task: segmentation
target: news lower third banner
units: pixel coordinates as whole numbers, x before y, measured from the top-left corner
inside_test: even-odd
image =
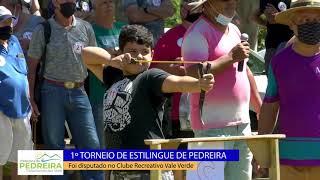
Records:
[[[239,161],[239,150],[18,150],[18,175],[63,175],[63,170],[196,170],[199,161]]]

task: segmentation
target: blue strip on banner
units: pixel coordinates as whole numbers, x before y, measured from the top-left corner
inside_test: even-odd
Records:
[[[239,161],[239,150],[64,150],[64,161]]]

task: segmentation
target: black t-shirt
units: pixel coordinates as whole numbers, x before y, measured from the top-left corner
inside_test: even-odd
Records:
[[[265,45],[267,49],[270,48],[277,48],[280,43],[287,41],[293,36],[293,33],[288,26],[279,24],[271,24],[267,23],[267,35],[265,41]],[[260,12],[263,13],[268,3],[271,4],[280,12],[290,8],[290,6],[291,0],[260,0]]]
[[[103,80],[106,87],[107,88],[111,87],[114,83],[122,79],[123,78],[123,74],[122,70],[109,66],[106,66],[103,71]]]
[[[105,126],[108,130],[110,132],[117,134],[120,138],[119,147],[122,149],[144,149],[148,147],[144,143],[144,139],[163,139],[164,137],[162,130],[163,106],[164,103],[169,94],[162,93],[162,84],[169,74],[159,69],[150,69],[138,75],[132,76],[127,76],[116,82],[107,90],[104,96],[103,109],[103,114]]]

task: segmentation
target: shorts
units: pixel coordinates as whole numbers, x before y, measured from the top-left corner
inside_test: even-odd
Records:
[[[9,161],[10,162],[17,163],[18,159],[18,150],[32,150],[33,148],[32,135],[31,130],[30,119],[31,113],[26,117],[22,119],[16,119],[10,118],[5,115],[1,112],[0,113],[0,165],[4,165],[5,164]]]

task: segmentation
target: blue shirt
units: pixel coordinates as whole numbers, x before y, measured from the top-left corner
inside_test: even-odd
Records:
[[[3,45],[0,45],[0,93],[1,91],[0,100],[0,111],[4,114],[10,118],[17,119],[21,119],[27,117],[27,116],[31,110],[31,107],[29,99],[29,93],[27,75],[27,66],[26,61],[24,57],[22,49],[17,38],[12,35],[8,41],[8,46],[7,50]]]

